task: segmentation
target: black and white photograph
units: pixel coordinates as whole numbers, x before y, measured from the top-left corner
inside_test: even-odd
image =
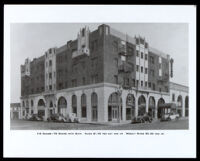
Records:
[[[20,101],[11,103],[11,129],[16,130],[44,129],[83,130],[104,130],[161,129],[188,129],[189,107],[188,64],[188,24],[182,23],[111,23],[103,24],[65,23],[61,24],[51,23],[42,24],[38,23],[26,23],[20,24],[16,23],[11,25],[11,80],[16,80],[11,82],[11,98]],[[178,73],[185,73],[183,76]],[[17,62],[23,62],[18,65]]]
[[[196,7],[191,5],[180,6],[164,5],[106,5],[6,5],[4,12],[4,124],[4,156],[9,157],[86,157],[103,158],[107,157],[118,158],[143,158],[162,157],[166,158],[177,157],[195,158],[196,152],[196,95]]]

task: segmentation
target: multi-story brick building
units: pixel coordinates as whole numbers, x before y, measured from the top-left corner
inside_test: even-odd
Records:
[[[133,116],[142,115],[145,111],[151,113],[154,118],[160,117],[159,112],[159,105],[170,101],[169,83],[170,75],[172,76],[172,62],[169,56],[151,47],[145,38],[127,35],[115,30],[109,26],[104,24],[99,26],[97,30],[90,32],[89,28],[85,27],[78,34],[77,39],[68,41],[66,44],[58,48],[57,47],[51,48],[42,56],[31,61],[26,59],[25,64],[21,66],[21,102],[24,113],[37,113],[45,118],[54,113],[59,113],[65,115],[72,112],[77,114],[81,121],[91,122],[94,121],[103,122],[120,120],[125,121],[129,121]],[[123,86],[123,90],[119,90],[119,86]]]

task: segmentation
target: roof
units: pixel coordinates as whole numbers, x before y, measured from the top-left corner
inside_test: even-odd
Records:
[[[179,83],[170,82],[169,87],[170,85],[170,89],[179,90],[187,92],[189,92],[189,87],[184,85],[178,84]]]

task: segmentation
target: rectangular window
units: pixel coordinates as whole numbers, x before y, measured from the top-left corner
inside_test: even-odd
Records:
[[[149,88],[151,88],[151,82],[148,83]]]
[[[145,68],[145,74],[149,73],[148,72],[147,68]]]
[[[52,66],[52,60],[49,60],[49,66]]]
[[[147,60],[148,56],[147,58],[147,54],[145,54],[145,60]]]
[[[155,84],[153,82],[153,90],[155,90]]]
[[[116,85],[117,83],[118,85],[118,76],[116,75],[114,75]]]
[[[139,51],[136,51],[136,56],[139,57]]]
[[[139,84],[139,80],[136,81],[136,85],[138,88]]]
[[[139,72],[139,65],[136,66],[136,71]]]
[[[81,113],[83,118],[84,116],[84,118],[87,116],[86,113],[87,115],[86,106],[82,106]]]
[[[141,86],[143,86],[143,81],[141,81]]]
[[[141,59],[143,59],[143,52],[141,52]]]
[[[145,87],[147,87],[147,82],[145,80]]]
[[[49,90],[52,90],[52,85],[49,85]]]
[[[132,80],[133,84],[133,87],[135,87],[135,79]]]
[[[141,67],[141,73],[143,73],[143,67]]]
[[[175,94],[173,92],[172,96],[172,100],[174,103],[175,99]]]
[[[49,73],[49,79],[52,79],[52,73]]]
[[[68,82],[66,80],[65,84],[65,88],[69,87],[68,86]]]

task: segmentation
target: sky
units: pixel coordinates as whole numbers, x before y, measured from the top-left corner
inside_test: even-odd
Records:
[[[96,30],[100,23],[12,23],[10,27],[10,59],[11,69],[10,73],[11,75],[11,103],[20,102],[21,86],[20,65],[24,64],[26,58],[32,59],[43,55],[49,48],[54,47],[59,47],[67,43],[67,41],[76,39],[78,33],[82,27],[88,26],[91,31]],[[165,53],[170,55],[170,57],[174,59],[174,77],[170,80],[173,82],[188,86],[189,63],[188,46],[188,24],[184,23],[106,23],[111,27],[129,35],[133,37],[136,35],[139,35],[145,38],[151,47],[155,48]]]

